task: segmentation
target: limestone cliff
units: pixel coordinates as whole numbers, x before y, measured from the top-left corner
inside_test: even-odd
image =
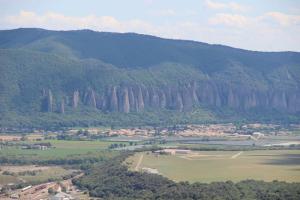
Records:
[[[76,109],[78,107],[79,101],[79,91],[74,91],[72,95],[72,105],[71,106]]]
[[[41,110],[45,112],[52,112],[53,110],[53,97],[52,93],[50,89],[47,90],[43,89],[43,94],[42,103]]]
[[[203,105],[219,107],[227,107],[238,110],[246,110],[254,108],[265,108],[294,113],[300,111],[300,93],[298,90],[288,91],[283,91],[272,89],[262,91],[251,88],[238,87],[224,84],[217,84],[209,81],[207,82],[192,82],[187,84],[167,85],[161,87],[138,85],[117,85],[108,87],[104,92],[97,93],[95,89],[89,88],[82,92],[83,106],[88,106],[99,110],[111,112],[122,112],[126,113],[133,112],[142,112],[145,108],[154,110],[165,109],[177,110],[181,112],[191,112],[195,106]],[[53,112],[53,96],[51,90],[44,90],[43,95],[42,110],[45,112]],[[75,90],[71,95],[72,100],[71,105],[74,108],[78,108],[80,99],[79,91]],[[61,100],[60,112],[64,114],[65,106],[65,102]]]
[[[65,101],[63,98],[60,103],[59,112],[59,113],[64,114],[65,112]]]

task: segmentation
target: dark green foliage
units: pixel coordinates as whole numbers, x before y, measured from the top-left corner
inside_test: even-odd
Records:
[[[33,114],[31,113],[25,113],[21,115],[12,112],[8,114],[2,115],[2,120],[0,120],[0,126],[7,127],[39,127],[47,129],[65,127],[82,126],[80,127],[99,126],[109,126],[107,125],[126,127],[144,125],[171,125],[181,123],[199,123],[212,122],[215,120],[213,115],[208,111],[199,108],[200,113],[196,116],[194,111],[194,113],[182,113],[174,111],[166,110],[155,111],[151,112],[147,111],[139,113],[109,113],[86,109],[88,110],[76,111],[72,112],[67,111],[67,113],[63,115],[56,113],[42,113],[38,112]]]
[[[128,171],[126,167],[121,164],[128,155],[124,154],[122,155],[90,169],[84,177],[74,180],[74,183],[80,187],[80,188],[89,190],[91,196],[98,197],[105,199],[181,199],[228,200],[251,199],[274,200],[287,200],[285,199],[295,200],[300,198],[300,183],[288,183],[275,181],[273,182],[268,182],[249,180],[243,181],[238,183],[234,183],[230,181],[224,182],[217,182],[209,184],[197,183],[191,184],[187,182],[182,182],[176,183],[159,175],[135,172]]]

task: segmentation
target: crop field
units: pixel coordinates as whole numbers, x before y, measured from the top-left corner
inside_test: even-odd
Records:
[[[79,155],[100,153],[107,148],[111,144],[115,142],[99,141],[76,141],[54,140],[44,140],[41,142],[45,143],[50,142],[53,147],[46,150],[26,149],[21,149],[20,147],[12,146],[3,146],[0,150],[0,156],[8,158],[13,157],[19,157],[17,156],[28,157],[45,159],[56,158],[64,158],[72,156],[77,156]],[[19,142],[26,144],[32,144],[35,142],[31,142],[25,141],[27,142]]]
[[[119,151],[114,151],[108,150],[108,147],[116,142],[98,141],[78,141],[56,140],[44,140],[40,141],[16,141],[1,143],[0,148],[0,187],[3,185],[17,184],[22,183],[37,184],[56,180],[60,180],[67,175],[71,175],[75,170],[70,167],[75,166],[77,167],[81,164],[85,164],[90,161],[97,162],[114,157],[114,156],[119,155]],[[51,143],[50,147],[43,150],[39,149],[26,149],[25,147],[30,147],[38,143]],[[117,142],[119,144],[123,143],[127,144],[127,142]],[[63,167],[68,164],[68,169]]]
[[[277,180],[291,182],[300,182],[300,150],[258,150],[254,151],[197,151],[186,154],[164,155],[159,155],[147,152],[138,153],[128,159],[124,162],[129,165],[131,170],[135,170],[142,171],[146,169],[156,172],[175,181],[205,182],[207,183],[217,181],[225,181],[230,180],[235,182],[241,180],[250,179],[270,181]]]
[[[74,171],[72,170],[68,170],[63,168],[59,166],[34,166],[31,165],[27,166],[1,166],[0,177],[0,185],[10,184],[14,184],[24,182],[28,182],[32,183],[37,182],[46,182],[50,179],[48,178],[55,179],[59,179],[66,175],[70,174]],[[27,171],[36,172],[34,175],[26,174],[19,174]],[[7,175],[5,175],[4,172],[8,172],[13,174]]]
[[[19,177],[22,179],[23,179],[28,182],[47,182],[49,178],[54,179],[60,178],[66,175],[71,174],[72,170],[67,170],[63,168],[58,166],[54,166],[40,172],[38,172],[36,176],[27,175],[21,176]]]
[[[0,174],[0,186],[3,185],[14,183],[18,183],[21,182],[17,177],[13,176]]]

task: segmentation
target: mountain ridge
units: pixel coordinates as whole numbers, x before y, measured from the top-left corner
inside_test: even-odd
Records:
[[[80,29],[60,30],[51,30],[43,28],[27,28],[19,27],[21,28],[5,29],[0,29],[0,32],[11,31],[20,31],[24,30],[29,31],[39,31],[58,32],[89,32],[106,34],[110,34],[129,35],[133,35],[151,37],[159,39],[175,41],[189,42],[194,43],[199,43],[201,44],[215,46],[229,48],[246,51],[252,52],[269,53],[300,53],[299,51],[285,50],[274,51],[254,50],[244,48],[236,47],[228,45],[215,43],[211,43],[195,40],[184,39],[176,38],[170,38],[159,36],[149,34],[132,32],[114,32],[104,31],[100,31],[89,29]]]
[[[275,111],[280,115],[289,116],[298,120],[300,108],[300,53],[294,52],[260,52],[244,50],[229,47],[190,41],[163,39],[158,37],[128,33],[115,33],[88,31],[51,31],[40,29],[16,29],[12,30],[0,31],[0,69],[2,73],[0,77],[0,112],[4,115],[15,113],[32,116],[41,113],[57,113],[62,121],[72,115],[78,122],[80,117],[77,110],[99,116],[113,116],[114,112],[132,115],[147,112],[155,118],[159,112],[165,112],[192,113],[198,109],[205,109],[213,113],[217,110],[222,110],[244,118],[243,113],[259,112],[262,118],[269,118],[264,114]],[[178,118],[178,122],[187,120]],[[163,115],[168,119],[170,115]]]

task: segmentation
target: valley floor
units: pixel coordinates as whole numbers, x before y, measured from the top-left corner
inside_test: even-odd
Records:
[[[277,180],[291,182],[300,182],[300,150],[257,150],[253,151],[192,151],[186,154],[162,155],[155,153],[146,152],[138,153],[126,160],[132,170],[145,171],[151,173],[158,173],[175,181],[205,182],[224,181],[232,180],[236,182],[247,179],[251,179],[269,181]]]

